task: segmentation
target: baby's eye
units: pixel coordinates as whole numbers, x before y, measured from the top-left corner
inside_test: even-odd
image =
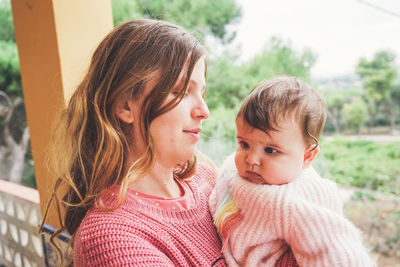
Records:
[[[271,154],[279,152],[277,150],[270,147],[266,147],[265,149],[264,147],[264,151],[268,154]]]
[[[241,141],[239,141],[239,143],[240,147],[244,149],[248,149],[250,146],[247,142]]]

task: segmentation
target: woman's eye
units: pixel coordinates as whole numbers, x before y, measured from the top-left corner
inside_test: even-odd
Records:
[[[179,91],[174,91],[171,93],[175,96],[177,96],[181,94],[183,92]],[[183,95],[184,96],[190,95],[189,94],[188,90],[184,92]]]
[[[270,147],[266,147],[265,149],[264,147],[264,151],[268,154],[271,154],[279,152],[277,150]]]
[[[250,147],[249,144],[243,141],[240,141],[239,144],[241,148],[246,149]]]

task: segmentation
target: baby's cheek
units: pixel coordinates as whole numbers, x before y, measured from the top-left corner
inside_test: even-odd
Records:
[[[239,171],[240,172],[242,170],[243,166],[243,156],[241,152],[240,151],[236,151],[235,158],[234,157],[235,164],[237,168]]]

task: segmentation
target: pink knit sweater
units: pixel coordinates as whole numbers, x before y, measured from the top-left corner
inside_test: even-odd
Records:
[[[83,220],[77,232],[74,247],[74,266],[210,266],[216,262],[216,266],[226,266],[220,251],[221,245],[209,211],[208,200],[211,191],[215,184],[215,175],[213,170],[199,163],[198,171],[188,184],[194,194],[195,204],[193,208],[178,211],[166,210],[148,204],[128,195],[122,206],[115,210],[109,211],[103,211],[95,207],[90,209]],[[110,189],[102,197],[105,204],[110,206],[117,199]]]
[[[300,177],[287,185],[259,185],[251,183],[239,176],[232,157],[224,163],[221,171],[222,177],[217,180],[217,185],[210,198],[210,208],[213,215],[220,208],[225,193],[229,192],[240,208],[240,213],[244,217],[226,241],[227,248],[224,254],[228,266],[274,266],[279,258],[288,250],[290,246],[299,265],[308,267],[339,266],[348,267],[355,266],[359,267],[374,266],[362,244],[358,229],[342,215],[342,204],[339,197],[337,187],[334,182],[319,177],[313,169],[306,169]]]

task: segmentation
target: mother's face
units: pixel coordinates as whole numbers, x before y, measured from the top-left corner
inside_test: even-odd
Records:
[[[154,149],[156,156],[158,162],[168,167],[174,167],[178,164],[181,164],[192,158],[196,151],[196,145],[200,138],[200,134],[202,127],[202,120],[209,118],[209,111],[203,97],[206,88],[205,71],[205,60],[202,56],[196,63],[189,81],[187,92],[176,106],[170,110],[155,118],[150,125],[150,134],[153,139]],[[178,81],[167,97],[165,103],[172,101],[181,90],[185,80],[188,66],[186,64],[179,77]]]
[[[209,118],[209,111],[206,103],[203,97],[206,87],[205,72],[205,58],[201,57],[196,63],[189,81],[187,90],[181,101],[173,108],[157,117],[150,123],[149,132],[153,142],[153,149],[158,163],[164,166],[173,168],[185,162],[193,157],[196,151],[196,145],[200,138],[200,134],[202,127],[202,120]],[[131,125],[132,131],[131,149],[128,160],[128,164],[133,162],[142,156],[145,152],[147,145],[141,133],[141,116],[143,111],[142,107],[144,96],[139,99],[123,101],[123,105],[117,112],[119,118],[126,123]],[[185,81],[188,67],[188,61],[182,70],[176,83],[164,101],[163,106],[174,100],[181,91]],[[157,82],[157,78],[148,82],[144,91],[150,92]]]

